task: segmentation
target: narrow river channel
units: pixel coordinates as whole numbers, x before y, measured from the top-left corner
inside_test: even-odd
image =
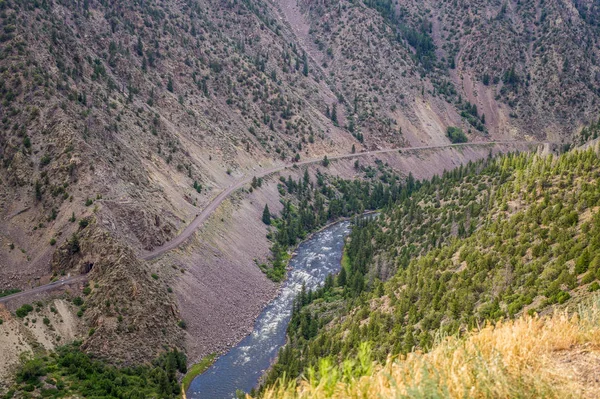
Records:
[[[248,392],[257,385],[260,378],[276,357],[279,349],[284,345],[294,299],[301,289],[303,282],[309,289],[314,289],[323,283],[328,274],[339,272],[344,240],[350,231],[348,220],[333,225],[314,235],[298,247],[295,255],[290,261],[291,270],[278,296],[265,308],[256,321],[253,332],[227,353],[219,358],[207,371],[194,379],[187,392],[187,397],[191,399],[227,399],[234,398],[238,389]]]

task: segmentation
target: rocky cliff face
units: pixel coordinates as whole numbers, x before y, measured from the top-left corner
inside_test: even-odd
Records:
[[[89,349],[127,362],[150,358],[166,334],[173,346],[181,342],[176,301],[169,299],[166,283],[148,276],[148,266],[138,255],[171,239],[222,189],[244,174],[278,163],[356,150],[447,143],[446,126],[461,126],[472,140],[527,138],[568,140],[572,132],[597,113],[600,72],[597,64],[599,7],[594,1],[547,0],[542,2],[458,1],[297,1],[120,1],[0,0],[0,220],[0,289],[15,287],[22,289],[47,282],[53,273],[77,273],[91,269],[91,282],[100,284],[84,318],[95,331],[86,344]],[[124,346],[148,340],[151,348],[130,358]],[[81,234],[81,251],[74,255],[67,249],[73,234]],[[266,281],[254,275],[264,298],[273,290]],[[159,309],[155,315],[144,315],[144,305]]]
[[[305,23],[306,41],[321,66],[327,70],[338,92],[366,130],[374,119],[401,128],[406,138],[416,135],[423,141],[434,141],[436,131],[443,131],[446,125],[462,125],[473,132],[485,132],[497,137],[524,135],[549,138],[554,141],[568,140],[584,121],[589,121],[597,114],[600,77],[599,61],[599,6],[591,1],[552,0],[548,1],[404,1],[396,2],[381,0],[360,2],[330,1],[320,2],[284,0],[281,8],[291,25]],[[385,130],[378,126],[374,130],[380,133]]]

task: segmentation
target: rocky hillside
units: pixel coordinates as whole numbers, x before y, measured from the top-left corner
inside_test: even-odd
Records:
[[[89,340],[89,349],[129,362],[149,358],[161,350],[154,331],[171,331],[169,344],[179,345],[177,299],[171,297],[164,282],[148,277],[152,271],[139,255],[168,241],[186,226],[219,191],[256,169],[326,155],[382,148],[448,143],[447,127],[460,127],[471,141],[526,139],[568,141],[581,124],[598,115],[598,6],[592,1],[547,0],[540,2],[459,1],[353,2],[242,1],[0,0],[0,272],[1,290],[35,287],[60,276],[90,272],[94,290],[85,319],[96,332]],[[107,349],[106,342],[145,332],[153,347],[132,356],[120,344]],[[252,275],[265,298],[274,288],[256,272]],[[128,331],[127,322],[137,320],[153,328]],[[142,313],[150,304],[160,310],[154,319]],[[105,304],[114,298],[123,302],[115,309]],[[261,298],[252,309],[260,309]],[[434,166],[441,170],[448,162]]]
[[[373,1],[331,1],[321,2],[299,1],[301,11],[292,16],[287,3],[282,6],[292,24],[298,19],[310,21],[306,40],[315,43],[311,47],[322,68],[327,69],[340,98],[344,99],[349,113],[354,113],[362,127],[372,126],[371,120],[387,121],[404,132],[425,129],[429,134],[444,125],[464,123],[467,129],[510,137],[520,134],[551,138],[554,142],[568,137],[582,121],[588,121],[597,114],[600,76],[598,48],[600,9],[594,2],[562,0],[515,2],[481,0],[477,1]],[[435,138],[419,136],[425,140]]]

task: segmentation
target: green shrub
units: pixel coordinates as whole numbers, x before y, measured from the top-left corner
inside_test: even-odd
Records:
[[[175,349],[164,352],[150,364],[133,367],[125,367],[121,368],[93,359],[79,349],[80,343],[76,343],[60,347],[50,356],[43,355],[29,360],[18,368],[15,391],[3,397],[39,397],[128,398],[138,399],[147,398],[179,398],[181,394],[181,386],[177,379],[178,372],[183,373],[187,372],[185,354]],[[43,387],[39,377],[49,374]],[[34,395],[26,393],[35,391],[40,390]],[[93,329],[88,333],[93,334]]]
[[[0,290],[0,297],[2,297],[10,295],[17,293],[21,291],[20,289],[15,289],[14,288],[10,289]]]
[[[33,312],[33,307],[29,304],[25,304],[18,308],[15,313],[18,317],[23,318],[28,315],[32,310]]]
[[[16,381],[20,383],[35,383],[38,381],[39,377],[45,375],[46,372],[44,368],[44,364],[42,360],[37,358],[33,358],[25,362],[17,373],[16,376]]]
[[[79,252],[81,248],[80,247],[79,238],[77,234],[78,233],[73,233],[71,237],[68,242],[68,247],[67,245],[68,250],[71,255],[75,254]]]
[[[468,139],[464,132],[463,132],[461,128],[457,127],[449,126],[447,129],[447,135],[451,142],[454,143],[464,143],[468,141]]]
[[[51,159],[50,155],[46,154],[44,155],[43,155],[40,161],[40,167],[43,167],[49,164],[51,160]]]
[[[522,309],[523,305],[520,300],[518,300],[508,305],[508,312],[511,317],[515,315]]]
[[[77,306],[81,306],[84,302],[82,298],[78,296],[73,299],[73,304]]]

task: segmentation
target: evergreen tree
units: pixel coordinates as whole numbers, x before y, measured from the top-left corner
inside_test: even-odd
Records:
[[[338,104],[334,103],[332,108],[331,117],[332,122],[337,126],[338,125],[337,112],[337,105]]]
[[[266,204],[263,211],[262,220],[264,224],[269,225],[271,224],[271,217],[269,209],[267,204]]]
[[[308,76],[309,70],[308,65],[308,61],[306,52],[304,52],[303,55],[303,74],[304,76]]]
[[[346,275],[347,277],[346,271],[344,267],[342,267],[339,274],[338,275],[337,280],[337,284],[339,287],[343,287],[346,285],[347,281]]]
[[[136,47],[136,51],[139,56],[143,56],[143,46],[142,41],[140,36],[138,36],[138,39]]]

